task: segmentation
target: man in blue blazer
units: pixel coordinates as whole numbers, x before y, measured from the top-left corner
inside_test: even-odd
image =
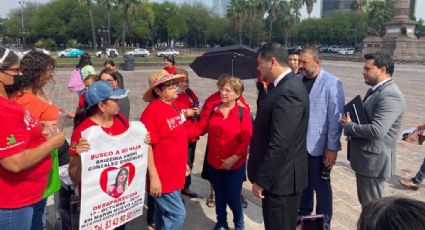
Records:
[[[344,134],[350,138],[350,142],[348,151],[350,152],[350,162],[352,169],[356,172],[357,192],[358,198],[363,208],[370,201],[383,197],[385,180],[392,177],[395,173],[396,155],[396,148],[398,136],[405,109],[405,100],[403,95],[398,87],[392,78],[394,70],[394,63],[391,57],[385,54],[377,53],[365,55],[365,64],[363,70],[363,76],[365,83],[373,87],[368,92],[363,103],[364,110],[370,121],[364,124],[358,124],[351,121],[350,114],[345,114],[340,123],[344,126]]]
[[[319,51],[314,48],[306,48],[301,51],[299,61],[300,72],[303,75],[302,80],[306,87],[309,93],[310,105],[310,113],[307,137],[308,171],[308,186],[303,192],[301,200],[299,214],[302,215],[311,215],[313,210],[314,196],[314,192],[316,192],[316,214],[324,214],[326,218],[326,229],[330,228],[332,213],[332,193],[330,177],[326,175],[321,175],[321,171],[325,166],[330,170],[335,163],[337,157],[337,153],[341,148],[340,138],[342,130],[340,122],[344,112],[344,93],[341,81],[337,77],[321,68],[321,64]]]

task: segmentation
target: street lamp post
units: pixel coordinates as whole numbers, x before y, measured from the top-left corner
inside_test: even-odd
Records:
[[[26,1],[19,1],[18,3],[20,4],[21,8],[21,27],[22,43],[22,47],[24,50],[25,46],[25,34],[24,23],[23,10],[25,2]]]
[[[169,16],[167,16],[167,21],[166,19],[167,25],[166,25],[167,27],[167,48],[170,48],[169,37]],[[167,7],[166,9],[167,13],[168,15],[170,11],[170,10],[171,9]]]

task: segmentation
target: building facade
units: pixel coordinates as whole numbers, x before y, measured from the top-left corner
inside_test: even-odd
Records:
[[[322,0],[322,4],[321,11],[322,9],[321,16],[323,17],[331,15],[334,12],[338,10],[352,10],[354,5],[354,0]]]

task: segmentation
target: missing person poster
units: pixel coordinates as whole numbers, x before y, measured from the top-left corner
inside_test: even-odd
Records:
[[[81,154],[82,169],[81,182],[81,205],[79,229],[84,230],[104,230],[113,229],[126,223],[142,214],[144,197],[147,166],[147,146],[144,141],[147,132],[143,124],[139,122],[132,121],[128,130],[122,134],[114,136],[109,135],[99,126],[93,126],[87,129],[82,133],[82,137],[86,139],[90,146],[90,150]]]

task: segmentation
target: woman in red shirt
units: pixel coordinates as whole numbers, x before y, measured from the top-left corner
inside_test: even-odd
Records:
[[[222,74],[219,78],[217,82],[218,91],[215,92],[206,99],[202,108],[200,116],[202,118],[208,118],[210,115],[212,110],[221,103],[221,99],[220,92],[224,85],[232,76],[228,74]],[[209,180],[207,159],[208,155],[207,149],[205,152],[202,171],[201,176],[204,179]],[[212,209],[215,205],[215,196],[213,188],[211,184],[210,194],[206,201],[206,205]],[[240,107],[246,107],[250,112],[250,107],[242,95],[238,98],[237,102]],[[244,196],[241,193],[241,201],[242,199],[243,208],[247,208],[248,204]],[[246,176],[244,180],[246,182]]]
[[[190,172],[187,167],[187,145],[188,139],[185,125],[184,127],[185,117],[180,111],[174,101],[177,97],[176,84],[174,80],[183,77],[183,75],[172,75],[164,70],[160,70],[149,77],[149,88],[145,93],[143,98],[146,102],[150,102],[141,115],[141,120],[149,132],[153,151],[153,160],[155,167],[155,171],[148,170],[151,181],[153,179],[159,183],[161,188],[160,196],[157,195],[155,199],[155,229],[177,230],[181,229],[185,218],[185,208],[180,196],[180,191],[184,186],[185,179],[187,172]]]
[[[18,79],[22,78],[19,71],[19,61],[17,55],[8,49],[0,47],[0,112],[0,127],[0,176],[0,229],[4,230],[29,229],[43,229],[43,217],[46,200],[42,198],[48,182],[48,178],[52,163],[50,154],[53,149],[61,146],[65,140],[63,131],[46,138],[42,133],[42,128],[38,120],[34,119],[29,112],[25,110],[13,100],[9,100],[6,92],[6,88],[10,89],[18,83]]]
[[[198,134],[202,134],[206,130],[208,130],[208,153],[207,155],[209,179],[213,186],[216,196],[216,205],[217,223],[214,229],[228,229],[226,208],[228,204],[234,215],[234,220],[235,230],[244,230],[243,211],[242,204],[240,196],[245,173],[245,164],[247,156],[247,149],[250,142],[252,131],[252,124],[249,111],[246,107],[241,107],[237,102],[243,91],[243,83],[239,78],[231,77],[223,81],[223,85],[220,89],[221,104],[213,107],[209,115],[203,117],[197,127]]]
[[[129,127],[129,122],[123,115],[119,113],[120,107],[119,100],[128,96],[128,90],[118,89],[120,88],[113,89],[112,85],[106,81],[96,81],[86,90],[85,97],[85,106],[79,108],[74,119],[74,130],[71,137],[71,144],[69,152],[71,156],[69,167],[69,174],[73,182],[79,184],[81,183],[81,161],[80,154],[88,150],[89,150],[89,144],[81,135],[83,131],[92,126],[101,126],[104,131],[109,134],[114,136],[124,133]],[[125,229],[125,225],[122,225],[115,229]]]
[[[165,70],[170,74],[174,74],[174,73],[176,69],[174,57],[170,56],[164,56],[164,60],[163,64],[164,66],[164,70]]]

